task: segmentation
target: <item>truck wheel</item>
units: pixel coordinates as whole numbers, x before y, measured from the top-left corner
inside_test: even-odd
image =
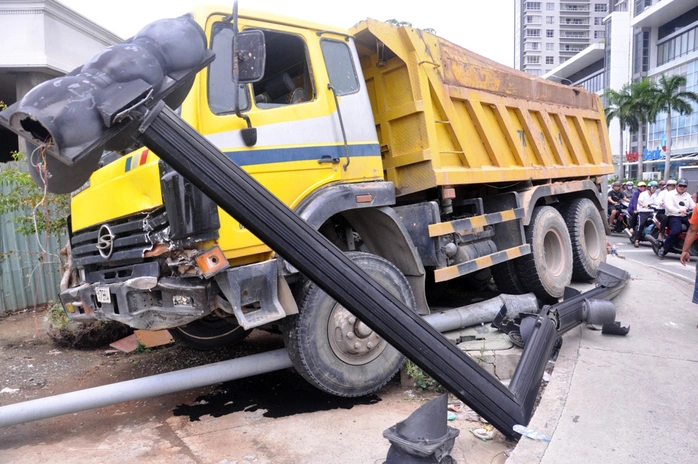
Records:
[[[565,287],[571,283],[573,260],[572,246],[566,224],[560,213],[554,208],[550,206],[541,206],[534,209],[531,220],[530,225],[525,227],[526,242],[531,246],[531,253],[518,259],[516,264],[519,278],[526,282],[526,286],[543,301],[555,300],[563,296]]]
[[[208,316],[179,327],[169,330],[173,338],[197,350],[209,350],[234,345],[242,341],[250,334],[251,330],[245,330],[239,326],[235,317],[228,317],[222,318],[214,314],[209,314]]]
[[[305,379],[318,388],[337,396],[352,397],[366,395],[377,390],[387,383],[398,371],[405,360],[404,356],[308,279],[301,284],[297,296],[299,314],[286,317],[284,325],[284,340],[294,367]],[[407,279],[392,263],[378,256],[360,252],[351,252],[346,255],[365,271],[390,293],[400,299],[410,308],[415,308],[415,300]]]
[[[573,253],[573,279],[580,281],[588,281],[598,277],[600,263],[606,261],[606,241],[604,225],[599,211],[591,200],[584,198],[572,200],[565,212],[565,221],[568,227]]]
[[[527,293],[529,291],[517,275],[515,260],[511,260],[500,264],[495,265],[491,267],[493,277],[498,290],[502,293],[515,295]]]

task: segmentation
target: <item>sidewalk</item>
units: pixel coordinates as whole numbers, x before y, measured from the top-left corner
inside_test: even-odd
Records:
[[[506,464],[577,464],[615,463],[619,464],[696,462],[698,454],[698,402],[695,395],[698,376],[698,306],[691,303],[693,285],[631,261],[609,256],[608,263],[631,272],[632,279],[620,295],[614,299],[617,310],[617,320],[631,328],[627,336],[603,335],[598,331],[580,327],[566,334],[553,374],[529,427],[552,437],[551,443],[522,438]]]

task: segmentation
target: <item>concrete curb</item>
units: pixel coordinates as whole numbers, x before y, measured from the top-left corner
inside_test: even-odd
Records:
[[[539,404],[527,428],[536,430],[548,436],[552,436],[557,426],[563,411],[578,359],[583,326],[579,326],[568,333],[563,337],[563,341],[550,381],[546,387]],[[511,455],[507,460],[507,464],[528,464],[540,462],[545,454],[548,446],[548,442],[529,439],[522,437]]]

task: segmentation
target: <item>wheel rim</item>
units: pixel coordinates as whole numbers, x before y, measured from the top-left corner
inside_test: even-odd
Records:
[[[592,259],[597,260],[600,254],[600,243],[598,230],[595,224],[592,220],[588,220],[584,225],[584,244],[586,248],[588,256]]]
[[[387,345],[385,341],[366,325],[354,316],[340,304],[335,304],[331,312],[328,323],[328,337],[333,353],[345,363],[353,365],[360,365],[368,363],[374,360],[383,352]]]
[[[556,229],[550,229],[546,234],[544,238],[544,259],[546,267],[551,274],[555,276],[561,275],[564,269],[564,264],[565,256],[563,242],[560,232]]]

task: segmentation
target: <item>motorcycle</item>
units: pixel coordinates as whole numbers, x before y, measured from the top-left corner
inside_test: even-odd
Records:
[[[664,241],[659,239],[660,225],[658,220],[654,217],[655,226],[649,235],[646,236],[652,245],[653,252],[659,257],[659,250],[662,248]],[[682,229],[677,239],[670,250],[666,250],[665,254],[672,253],[680,255],[682,252],[684,243],[687,233],[688,228],[685,224],[681,224]],[[694,241],[689,250],[689,254],[692,256],[698,256],[698,240]],[[670,226],[666,225],[664,232],[664,237],[667,237],[671,232]],[[682,206],[683,206],[683,203],[678,203]]]
[[[618,213],[611,228],[611,233],[623,233],[627,229],[629,229],[629,216],[627,210],[628,202],[624,200],[621,203],[621,208]],[[607,218],[607,221],[610,217],[610,214]]]

